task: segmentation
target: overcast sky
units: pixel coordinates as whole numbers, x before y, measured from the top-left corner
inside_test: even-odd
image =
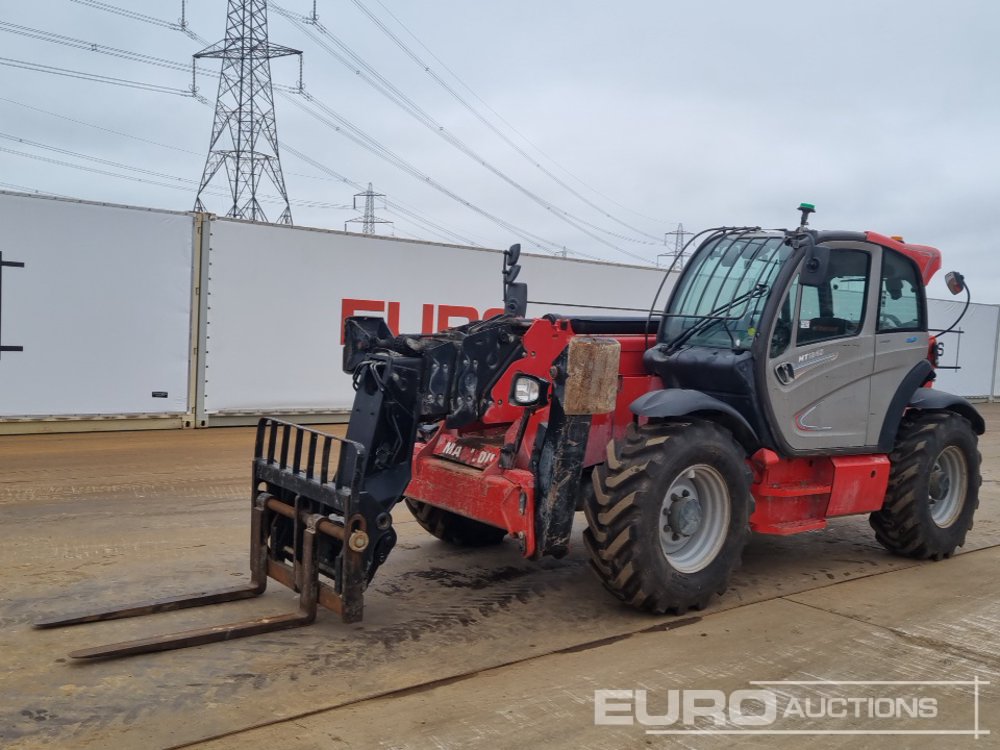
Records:
[[[1000,303],[1000,158],[1000,111],[995,74],[999,69],[1000,2],[961,0],[689,1],[389,0],[360,0],[441,77],[532,158],[527,159],[483,125],[364,15],[352,0],[318,0],[319,22],[476,155],[471,158],[387,99],[270,5],[271,41],[305,51],[305,87],[311,95],[421,172],[416,178],[383,161],[297,106],[317,107],[296,97],[276,97],[279,140],[340,175],[375,188],[414,212],[477,244],[498,248],[523,239],[516,230],[528,230],[548,247],[627,263],[663,252],[662,237],[679,223],[696,230],[720,224],[794,225],[799,201],[817,204],[814,227],[879,231],[941,248],[945,266],[966,272],[976,301]],[[175,189],[99,174],[0,151],[0,184],[87,199],[189,211],[204,163],[214,113],[196,98],[138,90],[0,65],[0,148],[175,185]],[[0,0],[0,57],[180,89],[190,87],[190,73],[26,37],[25,28],[187,64],[202,45],[182,32],[98,9],[94,0]],[[340,229],[357,213],[344,208],[356,191],[287,151],[281,155],[296,224]],[[226,0],[189,0],[190,30],[212,42],[224,37]],[[173,23],[180,17],[180,0],[117,0],[113,5]],[[399,235],[443,239],[396,213],[380,211]],[[272,62],[274,82],[292,86],[299,76],[294,58]],[[313,0],[282,0],[280,6],[300,16],[311,12]],[[217,80],[202,74],[199,92],[214,104]],[[503,228],[466,207],[466,200],[517,228]],[[544,203],[540,205],[477,161],[484,161]],[[225,214],[224,197],[205,196],[208,209]],[[427,176],[459,197],[458,201],[427,186]],[[332,47],[335,43],[312,26],[303,27]],[[932,296],[948,296],[939,278]],[[219,61],[205,60],[201,67],[218,71]],[[78,154],[116,162],[103,165]],[[265,204],[275,218],[281,206]]]

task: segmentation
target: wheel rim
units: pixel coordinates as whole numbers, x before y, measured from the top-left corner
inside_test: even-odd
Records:
[[[959,516],[967,493],[968,470],[965,456],[959,447],[953,445],[945,448],[934,462],[929,479],[929,498],[931,518],[938,527],[943,528],[951,526]]]
[[[719,472],[711,466],[698,464],[681,471],[667,490],[662,502],[659,525],[659,537],[662,550],[667,560],[673,568],[683,573],[694,573],[708,566],[717,556],[725,541],[730,521],[731,504],[727,484]]]

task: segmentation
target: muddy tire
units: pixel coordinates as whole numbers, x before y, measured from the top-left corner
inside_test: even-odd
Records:
[[[698,420],[689,422],[630,426],[623,440],[609,444],[606,462],[593,472],[594,493],[585,506],[588,526],[583,535],[592,566],[604,585],[613,595],[636,608],[659,614],[670,612],[677,614],[705,607],[714,594],[724,594],[749,537],[749,518],[753,506],[744,452],[726,429],[713,422]]]
[[[419,524],[432,535],[452,545],[467,547],[479,547],[499,545],[507,534],[506,530],[476,521],[446,510],[409,498],[405,498],[405,503]]]
[[[891,464],[889,484],[883,508],[870,516],[870,523],[880,544],[892,553],[913,558],[938,560],[949,557],[965,543],[967,532],[972,528],[981,481],[980,468],[981,458],[977,445],[977,437],[967,419],[953,412],[915,412],[904,417],[890,458]]]

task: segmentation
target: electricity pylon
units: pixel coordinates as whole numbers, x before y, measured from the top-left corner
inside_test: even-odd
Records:
[[[276,223],[291,224],[292,218],[280,162],[270,65],[270,59],[303,54],[298,50],[270,43],[268,37],[266,0],[229,0],[225,39],[195,54],[194,59],[217,58],[223,61],[209,151],[195,204],[195,211],[205,211],[200,195],[223,167],[228,177],[232,201],[226,216],[264,222],[268,221],[258,199],[258,190],[263,182],[271,182],[285,206]]]

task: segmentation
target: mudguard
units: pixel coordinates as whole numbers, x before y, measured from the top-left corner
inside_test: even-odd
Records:
[[[755,431],[748,421],[732,406],[714,397],[697,390],[672,388],[661,390],[651,391],[641,396],[631,403],[630,410],[638,416],[650,419],[659,419],[692,415],[703,416],[714,419],[732,432],[735,439],[747,450],[752,451],[759,447],[760,441]]]
[[[985,431],[985,421],[983,417],[967,399],[937,389],[927,388],[918,388],[907,405],[911,408],[928,411],[953,411],[968,419],[973,429],[977,435],[982,435]]]

